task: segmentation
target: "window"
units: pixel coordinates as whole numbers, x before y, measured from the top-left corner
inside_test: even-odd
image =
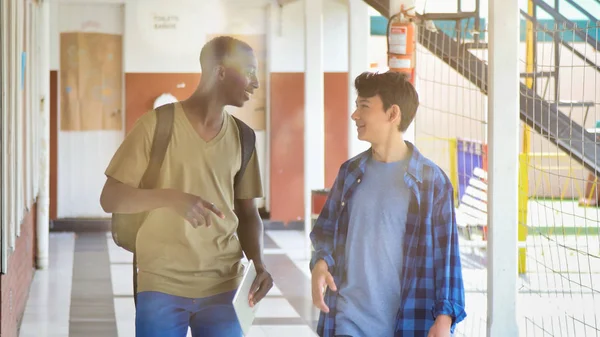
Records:
[[[1,2],[0,13],[0,116],[0,224],[1,272],[6,273],[8,269],[8,260],[15,248],[16,242],[21,230],[21,226],[37,195],[37,186],[34,182],[37,178],[38,125],[34,116],[34,111],[39,111],[37,100],[39,91],[37,79],[39,75],[33,71],[38,59],[33,51],[37,46],[33,38],[37,28],[35,20],[36,4],[17,0],[10,0]]]
[[[8,255],[11,249],[11,239],[12,233],[11,228],[12,218],[11,205],[12,191],[11,174],[13,161],[10,158],[12,150],[12,141],[10,131],[12,128],[12,93],[11,87],[12,83],[12,51],[14,50],[13,43],[11,36],[14,29],[11,1],[4,1],[2,4],[2,44],[2,129],[2,187],[2,215],[1,219],[2,223],[2,272],[6,273]]]

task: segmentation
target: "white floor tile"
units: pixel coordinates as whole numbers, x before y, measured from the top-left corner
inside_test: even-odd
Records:
[[[272,296],[282,296],[282,293],[280,289],[275,285],[273,285],[273,286],[269,292],[267,293],[267,297]]]
[[[303,325],[295,325],[267,326],[261,325],[263,326],[252,326],[249,333],[247,337],[283,337],[281,336],[290,337],[315,337],[318,335],[311,330],[309,326]]]
[[[116,245],[113,240],[111,235],[107,239],[109,254],[109,261],[112,263],[126,263],[133,264],[133,253],[130,252]]]
[[[256,317],[267,318],[282,318],[301,317],[285,298],[271,298],[267,297],[259,302],[259,306],[256,313]]]
[[[282,249],[286,250],[291,249],[304,249],[307,243],[306,238],[303,231],[289,230],[271,230],[266,232],[269,237],[274,240],[277,245]]]
[[[310,241],[305,238],[304,232],[300,231],[290,230],[274,230],[272,231],[267,231],[267,234],[281,249],[286,254],[293,260],[297,259],[306,260],[310,258],[310,252],[308,249],[310,246]]]
[[[135,336],[135,306],[132,298],[115,298],[114,301],[115,314],[117,326],[118,336],[121,337],[130,337]]]
[[[265,248],[263,251],[263,252],[265,255],[272,254],[282,254],[286,253],[281,249],[277,248]]]
[[[20,337],[68,337],[69,331],[70,301],[71,295],[74,242],[74,233],[50,233],[49,250],[50,264],[48,269],[35,272],[21,326]]]
[[[310,257],[307,253],[306,246],[308,243],[302,231],[284,230],[273,230],[271,231],[267,231],[267,235],[273,239],[276,243],[303,273],[310,279],[311,273],[309,267]]]
[[[133,296],[133,270],[132,265],[114,264],[110,266],[111,272],[112,289],[114,294],[120,296]]]

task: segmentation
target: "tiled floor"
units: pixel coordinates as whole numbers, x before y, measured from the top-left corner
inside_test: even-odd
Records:
[[[94,337],[99,336],[134,337],[135,312],[132,296],[132,254],[116,246],[108,234],[85,234],[51,233],[51,264],[48,270],[36,272],[19,337]],[[300,231],[276,231],[267,231],[265,238],[265,258],[276,285],[262,302],[249,337],[313,337],[319,312],[312,305],[310,291],[310,273],[308,267],[308,252],[304,234]],[[456,337],[478,336],[485,331],[485,294],[480,290],[485,280],[484,257],[464,249],[463,256],[467,288],[472,291],[467,292],[470,314],[466,322],[461,324]],[[92,282],[100,278],[105,278],[104,284],[109,285],[110,289],[100,287]],[[81,290],[87,286],[97,288],[88,299],[86,292]],[[86,310],[82,303],[101,310]],[[112,300],[112,308],[105,303]]]
[[[90,337],[101,336],[130,337],[135,336],[134,329],[135,313],[132,295],[132,275],[131,254],[115,245],[110,236],[102,234],[51,233],[51,261],[49,270],[36,272],[19,337]],[[313,307],[310,297],[310,282],[304,234],[296,231],[269,231],[265,239],[265,258],[275,281],[275,286],[261,303],[249,337],[313,337],[318,313]],[[112,299],[112,306],[106,307],[106,301]],[[94,310],[86,310],[83,302]],[[84,289],[94,289],[91,293]],[[103,278],[111,279],[103,282]]]

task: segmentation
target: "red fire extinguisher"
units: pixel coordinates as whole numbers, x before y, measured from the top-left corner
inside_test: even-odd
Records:
[[[407,74],[411,83],[415,85],[416,47],[416,42],[415,38],[417,31],[413,18],[408,16],[402,5],[400,13],[394,15],[388,20],[387,34],[388,60],[388,66],[390,70]]]

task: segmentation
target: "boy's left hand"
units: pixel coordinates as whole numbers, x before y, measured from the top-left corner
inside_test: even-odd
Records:
[[[450,331],[452,320],[449,316],[443,315],[438,316],[433,325],[430,329],[427,337],[451,337]]]
[[[273,280],[271,275],[266,270],[263,266],[257,266],[257,275],[251,287],[249,298],[249,303],[250,307],[254,307],[260,300],[262,300],[273,286]]]

